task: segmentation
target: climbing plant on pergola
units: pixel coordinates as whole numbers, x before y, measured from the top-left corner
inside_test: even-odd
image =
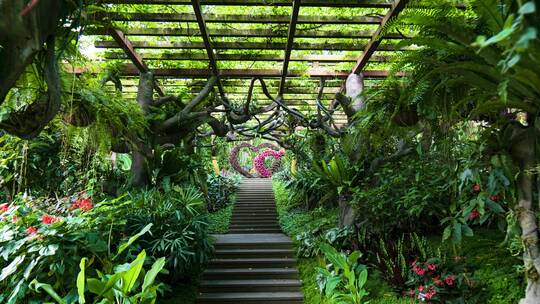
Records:
[[[95,47],[113,50],[103,56],[110,60],[130,60],[131,64],[123,64],[120,74],[126,78],[150,71],[158,78],[168,78],[163,84],[155,86],[159,94],[169,94],[180,86],[186,86],[196,91],[203,86],[197,79],[215,77],[215,87],[226,111],[232,110],[232,123],[244,123],[254,118],[255,113],[263,120],[272,115],[276,109],[305,120],[306,112],[319,110],[332,115],[336,125],[343,125],[348,121],[345,112],[336,109],[335,94],[343,91],[343,80],[351,73],[362,73],[371,84],[388,75],[383,65],[396,50],[394,42],[406,37],[402,34],[381,34],[387,22],[398,15],[407,1],[164,1],[129,1],[104,1],[108,6],[106,11],[95,14],[94,19],[102,21],[102,26],[87,30],[89,34],[102,35],[95,43]],[[227,102],[231,100],[245,100],[252,97],[261,97],[261,104],[268,107],[249,112],[244,109],[250,100],[241,108],[228,108]],[[361,10],[367,15],[353,16],[339,16],[343,8]],[[281,11],[289,10],[288,14],[267,14],[268,8],[277,8]],[[193,65],[193,61],[203,61],[203,68],[183,68]],[[306,127],[320,126],[321,122],[300,122]],[[311,12],[317,10],[321,15],[303,15],[303,9]],[[246,68],[246,63],[251,63],[266,68]],[[159,28],[154,25],[166,23],[167,28]],[[294,64],[303,66],[302,70],[294,70]],[[267,91],[260,92],[259,87],[266,85]],[[133,93],[126,92],[126,96],[133,98]],[[376,69],[367,69],[372,64]],[[264,81],[250,81],[257,78]],[[220,13],[231,11],[236,13]],[[319,107],[316,101],[320,99]]]

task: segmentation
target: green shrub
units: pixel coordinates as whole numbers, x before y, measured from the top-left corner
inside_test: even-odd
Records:
[[[231,201],[231,197],[235,192],[239,184],[240,180],[238,175],[233,175],[227,176],[212,174],[208,174],[207,183],[208,187],[208,191],[206,195],[206,202],[208,211],[213,212],[217,211],[227,206]]]
[[[360,304],[364,302],[363,299],[369,293],[363,288],[367,281],[368,274],[367,267],[358,263],[361,253],[356,251],[348,255],[343,252],[340,252],[328,244],[321,244],[321,249],[326,259],[329,263],[326,268],[318,268],[318,273],[317,280],[321,291],[330,302],[339,304],[341,303]]]
[[[151,233],[143,236],[138,240],[137,245],[146,250],[151,257],[166,257],[166,266],[171,272],[172,281],[186,279],[189,275],[198,273],[200,269],[208,260],[213,251],[213,247],[208,232],[208,225],[203,197],[199,191],[192,187],[173,186],[170,192],[162,192],[151,190],[132,195],[133,207],[128,214],[127,233],[132,233],[151,223],[153,225]]]

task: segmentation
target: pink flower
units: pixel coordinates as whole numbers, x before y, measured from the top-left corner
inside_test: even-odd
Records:
[[[450,275],[445,278],[445,283],[449,286],[453,286],[455,282],[455,277],[454,275]]]
[[[469,216],[469,220],[473,220],[479,217],[480,216],[480,212],[478,210],[474,209],[473,212],[472,210]]]
[[[418,286],[418,290],[419,292],[423,292],[424,291],[424,287],[425,286],[422,285]]]
[[[477,193],[481,191],[481,187],[480,184],[474,184],[472,188],[473,190],[473,192]]]
[[[491,197],[490,195],[490,200],[492,200],[494,202],[498,202],[500,199],[501,198],[497,195],[492,195]]]
[[[8,211],[9,209],[9,204],[5,203],[1,204],[0,205],[0,213],[3,213]]]
[[[422,276],[424,275],[426,271],[422,268],[417,266],[415,266],[414,265],[413,270],[417,275]]]
[[[437,265],[435,264],[431,264],[431,263],[427,265],[427,266],[430,271],[435,271],[437,269]]]
[[[265,164],[265,159],[268,157],[273,157],[277,160],[279,160],[283,157],[284,153],[279,152],[272,150],[267,150],[259,154],[254,158],[253,163],[254,167],[257,171],[262,177],[267,178],[272,176],[272,171],[267,168]]]
[[[26,231],[27,234],[30,235],[36,234],[38,231],[39,230],[35,227],[33,226],[31,226],[27,228]]]
[[[54,223],[58,221],[58,219],[52,216],[48,215],[43,215],[41,218],[42,223],[49,225]]]

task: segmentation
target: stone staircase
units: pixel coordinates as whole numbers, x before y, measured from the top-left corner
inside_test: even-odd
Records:
[[[291,240],[281,232],[277,218],[271,179],[244,179],[237,193],[237,199],[231,222],[229,234],[215,235],[216,256],[204,273],[201,283],[197,303],[202,304],[216,303],[229,304],[236,303],[241,304],[303,304],[303,296],[301,292],[301,282],[295,265],[294,252]]]

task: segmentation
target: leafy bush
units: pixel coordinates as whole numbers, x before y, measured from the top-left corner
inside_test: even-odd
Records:
[[[477,296],[472,295],[473,282],[469,279],[470,275],[466,274],[462,263],[453,263],[443,258],[433,257],[423,261],[413,261],[410,266],[408,286],[412,286],[409,295],[423,302],[434,303],[476,303]]]
[[[223,208],[231,202],[231,197],[237,189],[240,179],[238,175],[233,175],[225,176],[223,175],[209,174],[207,179],[208,189],[206,196],[207,207],[208,211],[213,212],[217,211]]]
[[[0,239],[1,253],[0,267],[2,271],[0,275],[0,301],[8,303],[17,303],[28,301],[44,300],[43,295],[36,295],[29,286],[33,280],[49,285],[61,294],[66,295],[66,301],[73,302],[77,299],[76,283],[77,270],[80,260],[86,258],[94,263],[95,270],[111,271],[115,262],[123,263],[122,259],[130,256],[130,250],[120,257],[116,257],[111,254],[117,248],[121,254],[136,239],[130,239],[123,246],[119,245],[125,238],[122,230],[116,228],[110,218],[95,218],[102,206],[98,206],[92,210],[85,208],[77,209],[63,216],[50,215],[31,207],[28,199],[18,198],[14,204],[0,206]],[[120,198],[116,200],[102,203],[109,211],[112,205],[119,209],[131,203]]]
[[[296,240],[298,241],[298,256],[306,258],[315,257],[319,256],[321,253],[321,244],[329,244],[335,248],[342,249],[349,248],[354,239],[355,235],[352,228],[348,227],[349,228],[332,228],[325,230],[318,228],[310,231],[304,232],[296,236]]]
[[[151,232],[141,237],[137,243],[140,247],[146,250],[151,257],[166,257],[166,266],[171,272],[172,280],[176,281],[196,272],[207,262],[213,250],[208,231],[208,226],[202,193],[192,187],[186,187],[174,186],[169,192],[162,192],[151,190],[132,195],[133,205],[128,214],[127,233],[130,234],[149,224],[153,224]]]
[[[369,293],[363,288],[367,281],[368,272],[366,266],[358,263],[361,253],[356,251],[348,255],[342,252],[338,252],[335,248],[327,244],[321,244],[321,249],[329,263],[326,268],[319,268],[317,280],[321,291],[331,303],[339,303],[361,304],[363,299]]]
[[[405,289],[408,278],[409,266],[410,261],[417,260],[425,260],[434,255],[433,251],[425,238],[421,237],[414,233],[409,234],[405,234],[396,240],[392,239],[385,239],[381,237],[378,242],[369,243],[361,242],[366,248],[370,255],[369,259],[380,272],[383,279],[391,285],[396,291],[401,292]]]

